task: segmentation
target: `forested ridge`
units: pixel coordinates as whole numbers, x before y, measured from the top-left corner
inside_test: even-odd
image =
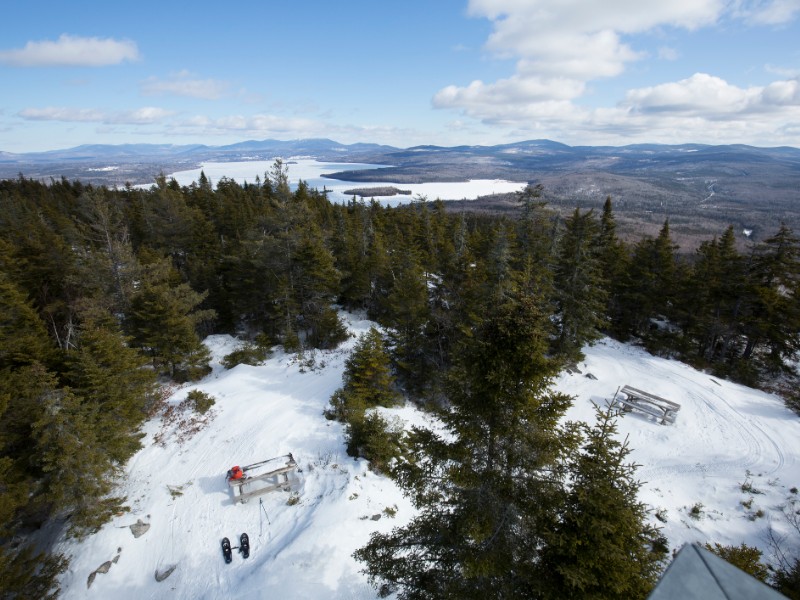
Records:
[[[142,422],[159,407],[163,382],[195,380],[207,373],[208,353],[200,340],[209,333],[232,333],[250,342],[231,362],[257,360],[278,343],[289,351],[333,348],[348,335],[336,309],[362,310],[385,329],[361,340],[328,416],[346,421],[350,452],[370,456],[412,496],[421,516],[389,536],[376,536],[357,555],[378,586],[407,598],[472,597],[643,597],[657,577],[664,543],[646,521],[625,447],[614,440],[614,421],[601,412],[595,428],[560,423],[570,399],[548,389],[556,372],[580,360],[583,346],[604,335],[640,343],[655,353],[678,357],[718,375],[761,387],[791,381],[800,338],[800,241],[787,226],[742,253],[730,227],[688,256],[680,253],[665,222],[658,236],[627,245],[617,238],[611,198],[601,214],[576,210],[566,219],[557,218],[531,186],[519,195],[520,218],[448,212],[442,202],[417,201],[393,209],[357,199],[339,206],[303,183],[290,190],[286,165],[279,161],[256,184],[201,180],[185,188],[161,175],[151,189],[93,187],[64,179],[46,184],[23,178],[0,181],[0,587],[10,597],[56,595],[55,578],[65,558],[38,552],[26,542],[28,533],[56,519],[75,536],[87,535],[123,509],[125,499],[114,497],[114,482],[140,444]],[[438,413],[452,436],[446,440],[426,431],[394,432],[365,410],[401,394]],[[633,524],[613,541],[598,535],[598,522]],[[785,400],[796,409],[800,397],[786,384]],[[615,565],[612,579],[599,556]]]

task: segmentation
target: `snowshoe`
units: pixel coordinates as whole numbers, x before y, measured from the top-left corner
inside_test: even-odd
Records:
[[[239,549],[242,554],[242,557],[246,559],[249,558],[250,552],[249,538],[246,533],[242,533],[240,537],[240,545]]]
[[[224,537],[221,542],[222,551],[226,563],[232,563],[232,550],[230,542],[228,538]]]

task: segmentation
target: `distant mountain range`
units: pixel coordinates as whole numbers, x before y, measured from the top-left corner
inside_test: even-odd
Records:
[[[374,163],[387,166],[376,170],[339,172],[330,177],[352,181],[377,181],[394,184],[481,179],[503,179],[543,184],[547,202],[565,212],[576,207],[599,207],[610,194],[624,219],[631,218],[637,231],[653,232],[667,218],[684,234],[716,232],[729,223],[757,238],[777,228],[781,221],[800,229],[800,149],[791,147],[762,148],[744,145],[662,144],[637,144],[625,146],[571,146],[545,139],[490,146],[464,146],[446,147],[430,145],[403,148],[367,143],[343,144],[327,139],[286,140],[251,140],[223,146],[150,144],[87,145],[61,150],[20,154],[0,152],[0,179],[20,175],[36,179],[78,179],[89,184],[117,186],[152,182],[159,171],[167,174],[196,167],[207,161],[271,160],[276,157],[308,156],[322,161]],[[470,203],[470,207],[497,211],[514,210],[514,198],[495,197]]]
[[[717,145],[688,144],[678,145],[640,144],[616,147],[610,146],[571,146],[545,139],[490,146],[462,146],[446,147],[430,145],[402,148],[369,143],[342,144],[328,139],[303,139],[290,141],[270,140],[250,140],[222,146],[157,144],[83,145],[66,149],[18,154],[0,151],[0,169],[4,171],[37,165],[91,164],[96,167],[126,164],[130,162],[151,164],[176,163],[198,164],[204,161],[268,160],[275,157],[304,156],[326,161],[359,162],[368,161],[394,166],[393,173],[407,173],[417,170],[426,172],[431,165],[460,165],[458,170],[496,173],[524,171],[527,176],[541,169],[599,169],[621,172],[643,167],[652,168],[657,162],[662,168],[672,169],[701,162],[721,164],[748,162],[790,164],[800,168],[800,149],[791,147],[762,148],[743,145]],[[471,169],[465,169],[464,161],[471,163]]]
[[[210,146],[199,144],[182,145],[160,144],[132,144],[110,145],[99,144],[83,145],[67,149],[17,154],[0,151],[0,165],[4,167],[11,164],[21,165],[72,162],[102,162],[139,161],[157,164],[165,160],[196,162],[219,160],[230,161],[235,160],[268,159],[273,157],[301,155],[315,157],[328,158],[397,151],[397,148],[375,144],[358,143],[347,145],[325,139],[304,139],[290,141],[268,140],[250,140],[222,146]]]

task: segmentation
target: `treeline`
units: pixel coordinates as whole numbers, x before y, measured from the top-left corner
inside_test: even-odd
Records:
[[[213,186],[202,173],[199,181],[185,188],[161,175],[151,189],[93,187],[61,179],[47,185],[21,177],[0,182],[0,574],[2,588],[45,597],[64,560],[36,552],[25,544],[26,533],[53,519],[64,519],[75,536],[90,532],[122,508],[123,499],[112,497],[114,479],[139,446],[141,424],[157,403],[157,377],[192,380],[205,374],[209,357],[200,339],[211,332],[228,332],[257,342],[259,349],[280,343],[290,351],[335,347],[347,334],[334,306],[364,311],[385,328],[393,375],[405,395],[442,407],[455,397],[452,374],[465,367],[466,357],[501,310],[509,319],[521,305],[537,314],[537,351],[550,361],[542,373],[582,359],[581,347],[605,334],[640,341],[656,352],[673,354],[739,380],[758,384],[783,371],[798,347],[800,324],[798,239],[785,227],[746,254],[736,252],[732,228],[704,244],[693,258],[678,255],[666,222],[658,237],[627,246],[617,238],[611,200],[600,215],[578,211],[561,221],[541,202],[536,187],[521,193],[519,219],[446,211],[442,202],[416,202],[393,209],[357,200],[339,206],[303,183],[291,191],[286,166],[278,160],[262,180],[243,185],[224,178]],[[469,368],[482,373],[490,367],[477,360]],[[480,400],[469,401],[463,410],[480,410]]]

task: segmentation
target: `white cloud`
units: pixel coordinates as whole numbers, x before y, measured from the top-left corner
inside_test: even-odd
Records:
[[[766,118],[748,123],[732,123],[727,132],[752,131],[759,126],[778,127],[765,116],[783,111],[787,126],[796,117],[797,81],[791,77],[764,87],[740,88],[712,75],[697,74],[685,80],[629,91],[618,107],[588,109],[578,103],[592,80],[617,77],[631,64],[654,56],[631,45],[633,37],[663,32],[665,28],[701,29],[731,17],[752,24],[775,24],[789,21],[800,8],[799,0],[609,0],[469,0],[469,15],[490,19],[494,28],[484,47],[497,57],[517,59],[514,74],[496,81],[474,81],[467,85],[448,85],[435,94],[432,101],[435,108],[455,109],[486,124],[515,128],[520,132],[549,132],[559,140],[572,131],[645,135],[653,131],[653,120],[657,117],[681,128],[680,135],[694,134],[703,124],[713,123],[716,128],[720,118],[759,114]],[[654,52],[659,60],[676,60],[679,56],[679,48],[663,47]]]
[[[161,122],[175,113],[175,112],[156,107],[144,107],[130,111],[124,111],[112,114],[105,122],[109,123],[128,124],[152,124]]]
[[[766,86],[757,86],[742,88],[730,84],[721,78],[702,73],[696,73],[691,77],[680,81],[632,90],[628,92],[622,106],[634,112],[646,113],[651,112],[669,112],[676,115],[693,115],[715,120],[733,115],[749,115],[770,113],[782,108],[791,108],[800,109],[800,85],[797,80],[787,80],[773,82]]]
[[[160,79],[156,77],[151,77],[140,83],[140,89],[144,95],[160,95],[164,94],[190,97],[202,99],[215,100],[224,96],[229,87],[229,82],[212,79],[196,79],[187,71],[182,71],[171,75],[166,79]]]
[[[627,92],[623,105],[639,112],[668,111],[675,113],[714,114],[742,112],[760,92],[757,88],[743,89],[729,84],[721,78],[702,73],[697,73],[688,78],[680,81],[661,84],[655,86],[636,89]]]
[[[562,106],[562,110],[545,115],[531,115],[529,119],[516,121],[516,135],[555,137],[567,143],[625,144],[635,140],[666,143],[682,143],[689,141],[708,143],[729,143],[733,140],[758,145],[796,145],[800,127],[800,83],[796,80],[777,81],[765,86],[739,87],[711,75],[699,73],[687,79],[629,91],[623,102],[613,108],[580,109],[572,105]]]
[[[107,124],[133,124],[138,125],[159,123],[175,113],[156,107],[147,107],[126,111],[105,111],[98,109],[82,109],[59,107],[48,107],[44,108],[27,108],[20,111],[17,115],[26,120],[39,121],[84,122],[93,122]]]
[[[297,118],[286,118],[273,115],[261,114],[253,115],[230,115],[214,119],[199,115],[174,123],[171,127],[184,133],[199,133],[216,135],[233,132],[260,135],[277,135],[292,134],[303,135],[313,133],[325,128],[320,122],[309,119]]]
[[[567,72],[589,78],[619,74],[627,63],[640,58],[640,54],[621,41],[621,35],[640,33],[665,25],[693,29],[713,23],[719,16],[723,7],[721,0],[610,0],[601,3],[589,0],[471,0],[469,7],[470,15],[489,18],[495,27],[486,44],[487,49],[502,56],[518,57],[538,66],[560,73]]]
[[[526,77],[514,76],[508,79],[503,79],[491,84],[487,84],[476,80],[466,87],[449,86],[439,91],[434,97],[433,102],[435,107],[444,107],[459,105],[486,110],[496,107],[509,106],[554,100],[564,100],[576,98],[583,92],[583,83],[574,79],[553,77]]]
[[[800,0],[735,0],[734,5],[733,14],[738,18],[754,24],[771,25],[777,25],[785,23],[793,19],[796,13],[800,12]]]
[[[552,109],[551,103],[559,103],[582,96],[589,80],[619,76],[630,63],[643,59],[646,55],[632,47],[622,39],[624,35],[642,33],[663,25],[693,29],[712,23],[718,19],[724,7],[723,0],[610,0],[600,3],[590,0],[470,0],[469,12],[472,16],[489,18],[493,24],[493,31],[486,43],[486,49],[499,56],[517,58],[516,72],[510,77],[494,82],[474,82],[466,87],[449,85],[436,94],[433,101],[435,107],[461,109],[468,115],[489,121],[505,121]],[[505,102],[507,118],[499,119],[497,102]],[[665,49],[661,56],[674,59],[677,51]],[[538,109],[528,105],[542,103]]]
[[[800,69],[794,68],[788,68],[769,64],[765,65],[765,70],[769,73],[777,75],[784,77],[788,79],[795,79],[800,77]]]
[[[44,121],[87,122],[99,122],[103,121],[104,116],[103,112],[96,109],[79,109],[51,107],[45,108],[28,108],[24,109],[17,114],[25,120]]]
[[[127,40],[115,40],[111,38],[82,37],[63,34],[55,41],[29,41],[24,48],[0,51],[0,63],[22,67],[71,66],[82,66],[95,67],[113,65],[128,61],[139,60],[139,52],[135,42]]]

